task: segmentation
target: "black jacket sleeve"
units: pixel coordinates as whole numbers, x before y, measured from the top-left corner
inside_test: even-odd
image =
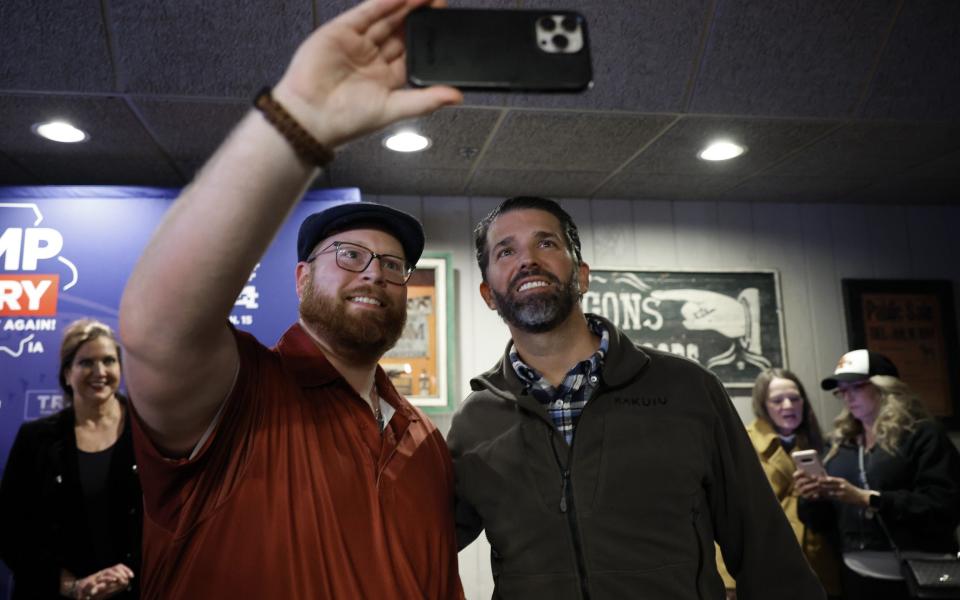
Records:
[[[935,422],[929,421],[919,421],[916,429],[905,441],[899,452],[908,460],[912,474],[912,485],[904,489],[889,488],[880,472],[877,476],[879,480],[876,486],[881,492],[879,511],[887,523],[898,528],[954,530],[960,520],[960,453]]]
[[[48,538],[42,534],[43,526],[42,503],[38,502],[43,483],[42,476],[46,471],[42,464],[42,457],[46,454],[42,438],[30,424],[25,424],[19,430],[8,458],[0,488],[0,556],[13,573],[16,589],[29,590],[38,597],[55,597],[59,595],[60,569],[55,551],[47,542]]]

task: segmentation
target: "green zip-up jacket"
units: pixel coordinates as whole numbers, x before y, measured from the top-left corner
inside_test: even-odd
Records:
[[[485,530],[490,546],[496,599],[648,599],[723,600],[725,587],[716,569],[714,539],[720,545],[727,568],[737,579],[738,599],[818,600],[826,595],[809,567],[762,470],[744,427],[718,378],[692,361],[636,345],[608,321],[602,320],[610,332],[610,346],[599,381],[578,422],[572,445],[568,446],[543,407],[525,389],[505,355],[494,368],[471,381],[473,392],[454,416],[448,439],[456,469],[458,543],[462,549]]]

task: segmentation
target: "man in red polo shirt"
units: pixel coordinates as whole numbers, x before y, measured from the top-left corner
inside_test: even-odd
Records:
[[[229,326],[226,318],[247,276],[290,210],[339,144],[399,119],[416,116],[462,99],[453,88],[403,90],[401,22],[408,11],[424,1],[368,0],[319,29],[305,41],[275,89],[262,91],[250,112],[168,212],[132,274],[122,299],[120,320],[128,384],[137,416],[134,431],[146,504],[142,588],[144,598],[461,598],[452,512],[452,469],[446,446],[433,424],[398,394],[376,363],[398,338],[406,316],[406,281],[424,246],[423,229],[413,217],[389,207],[367,203],[340,205],[307,218],[300,227],[296,276],[301,316],[272,350]]]

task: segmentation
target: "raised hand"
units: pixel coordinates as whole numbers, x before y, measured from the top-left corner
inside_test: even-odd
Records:
[[[427,4],[429,0],[368,0],[325,24],[308,37],[296,52],[284,76],[274,89],[274,96],[319,140],[330,148],[399,120],[428,113],[442,106],[462,102],[462,94],[452,87],[436,86],[424,89],[404,89],[406,75],[402,21],[412,9]]]

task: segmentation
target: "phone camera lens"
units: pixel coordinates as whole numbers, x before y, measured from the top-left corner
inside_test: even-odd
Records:
[[[564,30],[571,33],[577,30],[577,20],[571,16],[567,16],[562,19],[561,26]]]
[[[542,30],[547,31],[555,31],[556,25],[552,17],[548,16],[544,16],[539,20],[539,24]]]
[[[552,41],[555,47],[559,49],[564,49],[568,46],[569,42],[568,38],[564,35],[557,34],[552,37]]]

